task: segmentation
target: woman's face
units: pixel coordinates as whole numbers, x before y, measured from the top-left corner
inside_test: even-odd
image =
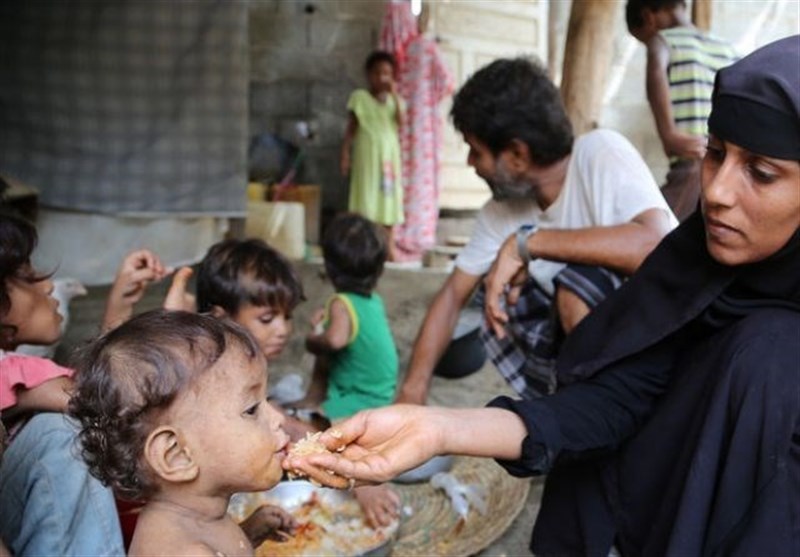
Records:
[[[725,265],[737,265],[757,262],[767,258],[783,247],[800,226],[800,162],[767,157],[755,154],[738,146],[711,136],[702,167],[701,207],[705,225],[707,249],[714,259]]]

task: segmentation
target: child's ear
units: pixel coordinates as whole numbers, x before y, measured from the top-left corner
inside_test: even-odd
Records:
[[[152,469],[159,477],[167,481],[176,483],[192,481],[199,476],[199,466],[192,456],[191,450],[183,442],[177,431],[169,426],[160,426],[148,435],[145,443],[144,452],[145,458]]]

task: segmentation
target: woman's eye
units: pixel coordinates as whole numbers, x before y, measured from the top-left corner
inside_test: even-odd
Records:
[[[709,144],[707,147],[707,154],[706,156],[713,160],[719,161],[724,159],[725,154],[723,149],[715,145]]]
[[[260,322],[267,325],[271,323],[275,319],[275,315],[266,315],[268,316],[263,316],[260,318]]]
[[[755,165],[749,165],[749,172],[757,182],[765,183],[766,184],[774,182],[777,178],[777,176],[770,172],[762,169]]]
[[[252,416],[256,415],[260,404],[260,402],[258,402],[247,408],[244,412],[244,414],[251,416]]]

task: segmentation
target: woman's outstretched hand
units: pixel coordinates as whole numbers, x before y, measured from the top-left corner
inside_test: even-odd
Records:
[[[301,471],[315,481],[331,487],[342,487],[342,478],[354,481],[354,485],[380,483],[390,480],[405,471],[420,465],[439,453],[442,448],[441,433],[431,418],[437,409],[413,405],[395,405],[361,412],[351,418],[336,424],[322,435],[320,440],[332,453],[287,457],[284,462],[284,469]]]

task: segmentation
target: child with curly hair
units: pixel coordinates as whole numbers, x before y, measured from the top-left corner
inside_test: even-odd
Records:
[[[263,353],[246,331],[230,321],[183,311],[154,310],[135,317],[93,342],[83,353],[76,370],[76,391],[70,403],[70,413],[80,421],[83,456],[93,474],[124,498],[145,500],[128,555],[253,555],[251,542],[280,536],[297,526],[289,514],[275,507],[264,506],[247,521],[259,521],[260,535],[254,540],[252,525],[240,527],[226,512],[231,494],[241,491],[256,491],[270,488],[280,480],[283,472],[281,465],[289,439],[282,427],[283,417],[266,402],[267,378]]]

